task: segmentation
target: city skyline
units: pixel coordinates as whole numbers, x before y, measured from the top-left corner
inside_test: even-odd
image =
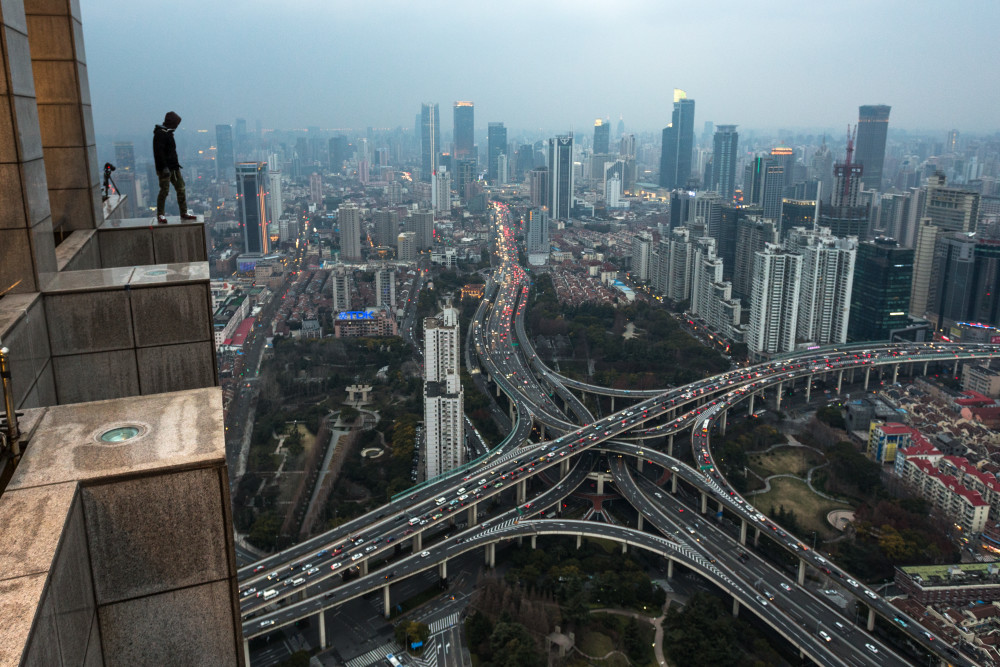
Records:
[[[887,104],[893,106],[892,128],[916,131],[959,130],[970,133],[995,131],[983,110],[1000,103],[1000,92],[972,74],[1000,11],[995,5],[945,7],[863,4],[865,21],[858,21],[859,1],[818,8],[783,2],[764,15],[753,7],[723,1],[702,14],[683,14],[670,4],[633,2],[615,12],[595,3],[507,3],[501,8],[464,7],[442,2],[380,5],[378,11],[337,3],[308,2],[276,12],[272,6],[257,2],[234,13],[228,6],[174,2],[168,15],[142,5],[113,0],[83,6],[85,40],[92,73],[97,134],[145,132],[170,108],[183,115],[187,128],[208,128],[240,116],[261,121],[264,127],[409,127],[421,101],[450,106],[456,99],[476,102],[479,128],[498,120],[510,128],[572,129],[592,125],[594,117],[624,118],[627,131],[656,131],[669,123],[673,87],[684,88],[698,103],[697,128],[705,119],[752,129],[839,128],[855,119],[860,104]],[[255,81],[243,80],[240,60],[248,45],[245,39],[263,25],[268,25],[267,54],[254,68]],[[765,41],[773,68],[766,78],[733,76],[734,64]],[[170,55],[170,68],[162,66],[161,50],[139,40],[155,22]],[[555,40],[531,38],[532,27],[556,23],[566,26],[568,37]],[[413,40],[418,33],[423,41],[448,40],[450,53],[464,53],[452,62]],[[600,43],[611,59],[568,56],[588,53],[587,43]],[[961,40],[940,31],[945,25],[963,25]],[[486,72],[519,72],[516,85]],[[153,83],[142,96],[134,93],[136,79]],[[552,96],[553,77],[569,95]],[[199,47],[167,47],[172,39]],[[490,35],[504,35],[505,47],[500,48]],[[928,104],[930,92],[946,104]]]

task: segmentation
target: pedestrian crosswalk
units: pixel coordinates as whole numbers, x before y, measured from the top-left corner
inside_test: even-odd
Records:
[[[430,634],[433,635],[449,628],[458,623],[460,614],[459,612],[454,612],[446,617],[433,621],[429,624]]]
[[[398,646],[394,641],[387,644],[356,657],[346,662],[346,667],[368,667],[372,665],[380,665],[385,664],[386,655],[393,654],[402,653],[403,649]]]

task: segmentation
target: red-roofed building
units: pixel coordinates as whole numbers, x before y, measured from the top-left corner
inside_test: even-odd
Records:
[[[890,463],[895,461],[898,449],[909,446],[914,435],[919,435],[918,431],[901,423],[873,421],[870,425],[867,453],[870,458],[879,463]]]
[[[910,444],[897,450],[894,464],[895,468],[895,474],[900,477],[907,477],[906,469],[908,460],[925,460],[935,465],[943,458],[943,453],[931,444],[923,434],[915,431],[911,435]]]
[[[949,517],[961,530],[970,535],[981,532],[989,519],[990,504],[986,502],[980,494],[964,485],[954,476],[943,473],[928,460],[920,458],[911,458],[904,467],[904,478],[912,488],[937,509]]]

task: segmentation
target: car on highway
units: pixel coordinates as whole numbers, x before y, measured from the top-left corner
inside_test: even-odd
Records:
[[[823,640],[827,642],[831,642],[832,638],[829,634],[822,630],[820,630],[818,634]]]
[[[866,643],[865,646],[867,650],[874,654],[878,654],[879,652],[877,647],[870,643]]]
[[[779,584],[781,588],[788,592],[792,592],[792,587],[786,583],[782,582]]]
[[[423,551],[420,555],[420,557],[425,558],[430,556],[430,552],[428,551]]]

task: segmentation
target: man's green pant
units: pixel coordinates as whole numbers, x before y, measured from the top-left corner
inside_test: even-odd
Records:
[[[158,172],[159,187],[159,191],[157,199],[157,216],[164,216],[165,204],[169,191],[170,185],[173,184],[176,193],[180,214],[183,215],[187,214],[185,184],[180,169],[165,169]]]

